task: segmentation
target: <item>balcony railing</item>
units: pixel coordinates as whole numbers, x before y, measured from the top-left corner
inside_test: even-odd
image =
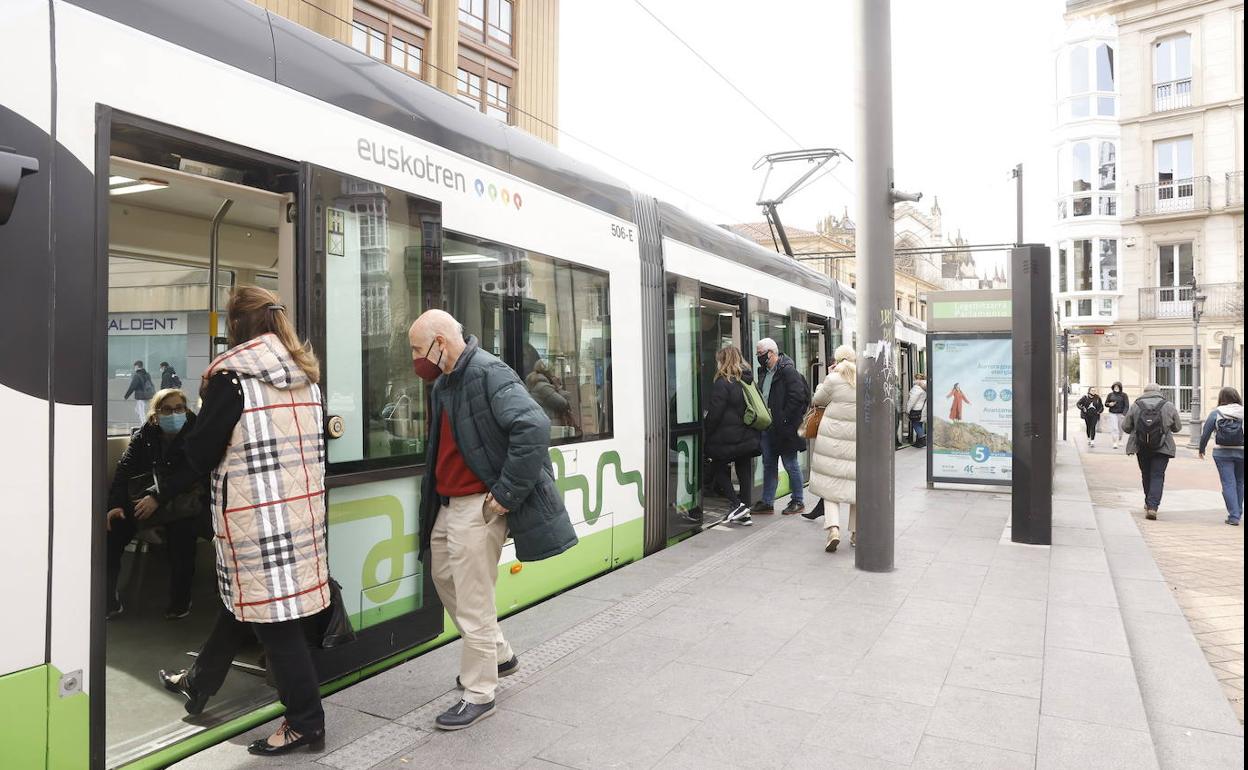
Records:
[[[1192,98],[1192,82],[1190,77],[1184,79],[1154,84],[1155,100],[1154,111],[1161,112],[1184,108],[1191,106]]]
[[[1243,207],[1243,171],[1226,173],[1226,208]]]
[[[1139,290],[1139,320],[1176,319],[1192,319],[1192,287],[1187,286],[1143,288]],[[1224,283],[1199,285],[1198,291],[1205,298],[1202,314],[1203,318],[1242,318],[1244,309],[1243,283]]]
[[[1141,217],[1210,210],[1210,176],[1200,176],[1189,178],[1135,186],[1136,196],[1136,216]]]

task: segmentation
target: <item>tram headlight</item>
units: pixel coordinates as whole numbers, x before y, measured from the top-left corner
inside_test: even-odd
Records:
[[[17,154],[13,148],[0,146],[0,225],[6,224],[15,205],[21,181],[24,177],[38,172],[39,168],[38,160],[32,157]]]

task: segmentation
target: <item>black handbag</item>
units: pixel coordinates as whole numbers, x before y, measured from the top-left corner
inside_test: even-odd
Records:
[[[329,649],[355,641],[357,637],[353,628],[342,597],[341,587],[337,581],[331,577],[329,583],[330,603],[328,607],[316,616],[316,636],[313,643],[323,649]]]
[[[915,409],[908,412],[908,416],[911,421],[918,422],[922,421],[924,415],[923,410],[919,409]]]

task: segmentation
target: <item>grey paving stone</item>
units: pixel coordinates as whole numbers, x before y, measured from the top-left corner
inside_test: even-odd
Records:
[[[1049,601],[1069,604],[1084,605],[1108,608],[1115,608],[1119,606],[1118,599],[1113,580],[1108,573],[1103,574],[1090,572],[1055,568],[1050,571],[1049,582]]]
[[[370,768],[379,763],[406,749],[414,749],[420,744],[431,738],[431,734],[393,723],[388,723],[369,733],[318,759],[319,763],[344,770],[353,770]]]
[[[1035,761],[1034,755],[929,735],[924,735],[911,767],[917,770],[1033,770]]]
[[[851,754],[905,765],[911,762],[917,750],[931,711],[930,707],[843,692],[835,697],[814,728],[806,734],[805,743]]]
[[[1133,660],[1150,722],[1217,732],[1242,735],[1242,728],[1193,636],[1184,617],[1167,614],[1125,612],[1123,616],[1131,641]]]
[[[1101,547],[1088,547],[1056,544],[1051,547],[1051,568],[1057,569],[1073,570],[1108,574],[1109,570],[1104,551]]]
[[[777,628],[763,624],[741,620],[734,620],[717,627],[711,636],[685,652],[681,659],[685,662],[746,674],[753,674],[798,633],[796,628]]]
[[[1103,548],[1101,536],[1098,529],[1094,527],[1087,527],[1053,526],[1051,530],[1051,540],[1054,545],[1068,545],[1098,548]]]
[[[823,605],[820,611],[792,638],[777,652],[777,658],[794,658],[800,661],[827,656],[831,650],[842,660],[857,661],[871,647],[891,621],[896,610],[887,606],[853,603],[836,600]]]
[[[399,768],[479,768],[483,770],[499,768],[517,768],[574,729],[568,725],[498,708],[494,715],[463,731],[437,732],[410,753],[406,752],[376,766],[384,770],[395,770]]]
[[[925,730],[928,735],[981,744],[1011,751],[1033,754],[1036,749],[1036,738],[1039,715],[1039,699],[947,685],[941,691]]]
[[[1036,770],[1069,770],[1073,768],[1086,768],[1090,770],[1156,770],[1158,764],[1148,732],[1070,720],[1042,714],[1040,721],[1038,748],[1036,759]]]
[[[794,748],[785,766],[786,770],[899,770],[910,766],[848,753],[841,749],[836,749],[804,743]],[[836,725],[829,724],[828,729],[836,732]]]
[[[357,683],[328,697],[325,702],[331,703],[389,719],[395,719],[443,695],[454,683],[454,678],[459,672],[461,643],[457,641]]]
[[[846,659],[843,655],[825,652],[821,655],[801,661],[776,657],[768,661],[755,673],[743,682],[730,697],[734,700],[754,701],[812,713],[820,713],[848,678],[856,659]]]
[[[730,701],[710,720],[702,722],[670,753],[660,761],[659,767],[703,767],[724,766],[750,768],[782,768],[786,761],[789,748],[800,744],[820,717],[812,714],[749,701]]]
[[[1048,647],[1045,653],[1041,712],[1045,715],[1136,730],[1147,730],[1147,722],[1133,665],[1127,657]]]
[[[1243,735],[1229,735],[1222,733],[1205,731],[1171,725],[1153,725],[1152,734],[1161,768],[1206,768],[1210,770],[1234,770],[1243,768],[1245,747]]]
[[[945,562],[936,561],[927,567],[921,579],[910,592],[910,597],[927,598],[970,605],[974,605],[988,569],[986,565]]]
[[[976,649],[963,644],[956,653],[946,680],[947,684],[1007,694],[1036,698],[1041,697],[1043,658],[1018,655],[996,651]]]
[[[234,770],[238,768],[273,767],[294,767],[305,766],[319,756],[305,751],[299,751],[276,757],[256,757],[247,753],[245,747],[254,740],[266,738],[275,732],[282,720],[273,720],[185,759],[178,763],[178,768],[191,768],[195,770]],[[326,723],[326,735],[325,754],[335,751],[362,736],[388,724],[386,720],[326,702],[324,706]]]
[[[1051,602],[1048,607],[1045,646],[1116,655],[1129,656],[1130,650],[1119,614],[1101,607],[1083,606]]]
[[[973,607],[967,604],[920,597],[913,593],[901,605],[894,616],[895,622],[913,625],[962,629],[969,621]]]
[[[640,684],[629,701],[643,709],[701,720],[708,717],[751,678],[747,675],[677,660],[668,664]]]
[[[1048,568],[1031,565],[1024,566],[1015,564],[995,564],[990,567],[981,587],[981,593],[990,596],[997,596],[1015,599],[1025,599],[1046,600],[1048,592]]]
[[[1122,578],[1161,581],[1163,578],[1151,553],[1146,550],[1142,552],[1130,551],[1125,552],[1107,551],[1106,555],[1113,575],[1118,578]]]
[[[615,709],[561,736],[541,751],[539,757],[565,767],[592,770],[605,767],[620,768],[650,768],[700,724],[697,720],[665,713],[630,707]]]
[[[935,561],[963,564],[987,565],[991,564],[998,547],[998,537],[986,538],[970,537],[960,534],[948,539],[937,555]]]
[[[547,601],[506,618],[500,622],[504,635],[516,653],[521,654],[588,618],[612,606],[612,602],[580,596],[571,596],[555,601]]]
[[[894,608],[898,607],[909,596],[910,586],[897,582],[890,582],[873,579],[866,575],[860,574],[841,591],[837,598],[843,601],[856,603],[877,605]]]
[[[739,609],[722,610],[706,606],[697,606],[694,598],[695,606],[681,604],[671,607],[640,625],[637,630],[643,634],[696,643],[713,636],[719,627],[725,624]]]
[[[1043,656],[1047,605],[1042,601],[981,595],[974,610],[962,640],[963,645],[977,649],[1038,657]]]

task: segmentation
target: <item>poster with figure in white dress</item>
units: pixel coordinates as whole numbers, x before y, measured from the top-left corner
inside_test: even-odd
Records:
[[[1012,341],[1008,335],[932,335],[928,402],[931,410],[930,475],[932,480],[968,483],[1010,484],[1012,471]]]

